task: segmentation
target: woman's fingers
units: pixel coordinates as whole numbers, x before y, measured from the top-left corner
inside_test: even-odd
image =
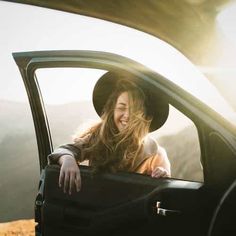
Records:
[[[167,177],[168,175],[167,170],[166,170],[162,167],[158,167],[154,169],[151,176],[157,178],[163,177]]]
[[[64,184],[63,189],[64,193],[66,193],[69,185],[69,179],[70,177],[68,172],[65,172],[64,180]]]
[[[67,193],[72,194],[74,187],[78,193],[79,190],[80,192],[81,187],[81,183],[80,174],[73,171],[71,172],[61,172],[59,179],[59,187],[63,187],[64,194],[65,193]]]
[[[81,189],[81,182],[80,171],[78,166],[75,160],[70,157],[68,158],[64,158],[61,168],[59,178],[59,187],[63,187],[64,194],[65,193],[73,194],[72,193],[74,188],[75,189],[78,191]]]
[[[69,181],[68,179],[69,185],[69,193],[71,196],[74,187],[75,177],[75,173],[73,172],[71,172],[69,176]]]
[[[79,170],[76,174],[75,179],[76,191],[79,192],[81,188],[81,179],[80,172]]]
[[[79,169],[75,172],[71,172],[70,175],[70,183],[69,190],[69,194],[72,194],[73,189],[74,189],[78,192],[80,191],[81,187],[81,180],[80,173]]]
[[[62,169],[61,167],[60,171],[59,180],[59,187],[62,187],[64,181],[64,177],[65,173]]]

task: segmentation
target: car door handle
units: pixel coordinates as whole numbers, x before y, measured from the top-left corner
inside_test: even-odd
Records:
[[[176,216],[181,214],[181,211],[177,210],[175,210],[165,209],[160,207],[161,203],[162,202],[157,201],[156,204],[156,214],[160,216]]]

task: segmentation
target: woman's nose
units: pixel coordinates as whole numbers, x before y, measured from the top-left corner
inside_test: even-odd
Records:
[[[125,109],[124,114],[123,112],[123,117],[127,119],[129,118],[129,109]]]

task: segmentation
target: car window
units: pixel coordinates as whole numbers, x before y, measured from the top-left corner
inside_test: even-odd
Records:
[[[197,181],[203,181],[203,169],[200,160],[200,148],[198,136],[197,129],[193,122],[189,118],[172,106],[170,104],[170,109],[168,118],[165,124],[158,130],[150,134],[158,141],[158,143],[166,149],[171,165],[171,174],[173,178]]]
[[[106,71],[103,70],[83,68],[52,68],[48,69],[37,69],[36,75],[41,91],[47,113],[52,139],[54,149],[59,145],[72,142],[75,135],[84,131],[100,119],[94,109],[92,101],[92,94],[93,88],[96,82]],[[150,134],[158,143],[166,149],[171,165],[172,178],[199,181],[203,181],[203,174],[200,162],[200,150],[197,132],[196,128],[192,121],[172,106],[170,106],[170,111],[169,116],[165,124],[159,129]]]

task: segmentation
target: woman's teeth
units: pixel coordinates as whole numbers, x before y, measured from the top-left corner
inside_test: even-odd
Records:
[[[123,126],[127,125],[127,122],[125,121],[121,121],[121,123]]]

